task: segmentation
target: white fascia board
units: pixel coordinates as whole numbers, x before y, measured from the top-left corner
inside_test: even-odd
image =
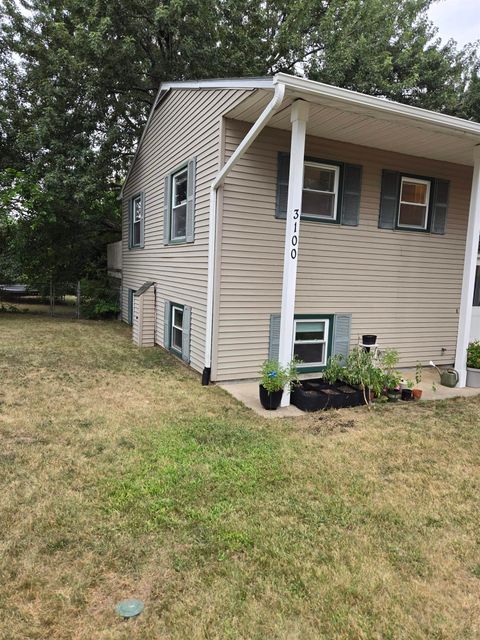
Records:
[[[284,84],[287,89],[298,94],[303,94],[328,99],[333,103],[361,107],[364,111],[368,111],[373,115],[381,113],[403,119],[414,121],[418,124],[424,124],[429,128],[436,127],[444,129],[455,135],[477,138],[480,144],[480,124],[475,122],[412,106],[369,95],[282,73],[278,73],[273,78],[274,85],[278,82]]]
[[[162,83],[160,90],[171,89],[273,89],[273,77],[246,77],[243,78],[209,79],[205,80],[177,81]]]

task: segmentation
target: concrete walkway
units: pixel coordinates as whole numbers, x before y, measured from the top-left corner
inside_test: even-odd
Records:
[[[252,381],[245,381],[220,383],[219,386],[227,391],[235,398],[253,410],[262,417],[271,418],[293,417],[305,415],[305,413],[293,405],[273,411],[264,410],[259,401],[259,385],[258,380]],[[422,381],[417,387],[423,389],[422,400],[435,400],[446,399],[456,397],[468,397],[480,394],[480,388],[453,388],[445,387],[440,384],[439,376],[435,369],[431,368],[424,368],[423,373]],[[405,379],[415,380],[415,369],[410,370],[403,370],[402,373]],[[313,374],[308,376],[301,376],[301,378],[313,377]],[[432,390],[435,383],[436,390]],[[319,377],[316,373],[314,377]]]

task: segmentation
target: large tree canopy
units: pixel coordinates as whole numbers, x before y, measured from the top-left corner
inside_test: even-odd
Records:
[[[0,0],[0,241],[14,253],[25,277],[72,279],[96,270],[105,253],[105,243],[119,235],[119,211],[116,195],[160,83],[167,80],[270,74],[279,71],[302,74],[325,82],[445,112],[479,119],[477,62],[474,48],[458,50],[454,42],[440,43],[426,13],[432,0],[116,0],[39,0],[35,2]]]

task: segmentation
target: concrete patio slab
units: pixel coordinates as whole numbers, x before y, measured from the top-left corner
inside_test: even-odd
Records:
[[[264,410],[260,403],[259,398],[258,380],[219,383],[218,385],[259,415],[266,418],[281,418],[296,417],[306,415],[303,411],[292,405],[272,411]],[[457,397],[468,397],[480,395],[480,388],[453,388],[445,387],[440,384],[439,376],[436,370],[432,368],[425,368],[423,371],[422,382],[415,387],[423,389],[422,400],[440,400]],[[415,369],[409,370],[402,370],[402,374],[406,379],[415,380]],[[310,374],[306,376],[300,378],[317,377],[317,374]]]

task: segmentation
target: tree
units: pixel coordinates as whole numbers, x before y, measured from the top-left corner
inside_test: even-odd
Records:
[[[475,80],[469,84],[468,66],[473,64],[472,52],[458,51],[453,41],[443,45],[436,40],[426,12],[432,0],[116,0],[36,0],[0,0],[0,208],[16,221],[8,235],[27,277],[78,279],[102,266],[106,242],[118,237],[120,216],[116,196],[161,81],[170,80],[269,74],[275,72],[302,73],[314,79],[450,113],[464,112],[474,96]],[[469,107],[470,117],[478,117],[473,106]]]

